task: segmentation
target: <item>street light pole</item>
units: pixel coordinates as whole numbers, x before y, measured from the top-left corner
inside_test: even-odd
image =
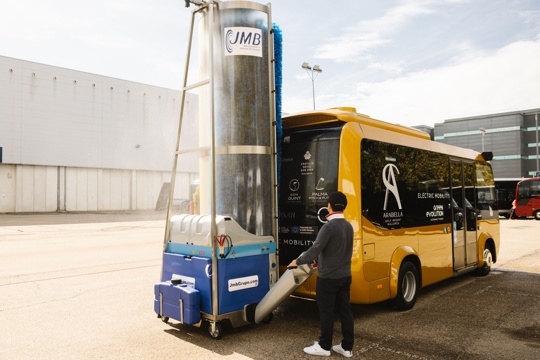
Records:
[[[535,113],[534,116],[534,124],[536,127],[536,174],[537,176],[540,171],[540,169],[538,166],[539,159],[538,154],[538,113]]]
[[[315,111],[315,97],[314,82],[318,74],[322,72],[322,70],[319,65],[314,65],[313,68],[306,62],[302,63],[302,68],[306,70],[312,81],[313,104],[313,108]]]
[[[484,152],[484,138],[486,131],[486,130],[487,129],[483,128],[478,129],[482,132],[482,152]]]

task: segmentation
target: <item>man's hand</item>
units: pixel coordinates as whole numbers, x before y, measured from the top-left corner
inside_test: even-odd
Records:
[[[298,266],[297,262],[296,264],[296,259],[295,259],[286,267],[289,269],[293,268],[297,268]]]

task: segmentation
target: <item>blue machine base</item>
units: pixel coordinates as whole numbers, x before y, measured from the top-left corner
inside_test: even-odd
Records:
[[[259,302],[270,289],[269,268],[269,256],[265,254],[234,258],[218,259],[218,315],[245,309],[245,305]],[[212,303],[212,271],[211,267],[212,261],[208,258],[169,253],[163,253],[163,265],[162,282],[169,281],[173,279],[180,279],[183,283],[191,285],[200,292],[200,310],[208,314],[213,314]]]

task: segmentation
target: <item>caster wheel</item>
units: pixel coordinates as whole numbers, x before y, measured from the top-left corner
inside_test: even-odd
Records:
[[[262,321],[263,324],[267,324],[271,323],[271,322],[273,319],[273,313],[271,313],[265,317]]]
[[[223,332],[222,325],[218,322],[210,322],[208,325],[208,330],[210,337],[216,340],[221,339]]]

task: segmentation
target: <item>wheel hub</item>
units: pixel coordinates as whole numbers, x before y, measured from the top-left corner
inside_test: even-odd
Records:
[[[484,252],[484,265],[490,267],[493,265],[493,260],[491,252],[489,249],[485,249]]]

